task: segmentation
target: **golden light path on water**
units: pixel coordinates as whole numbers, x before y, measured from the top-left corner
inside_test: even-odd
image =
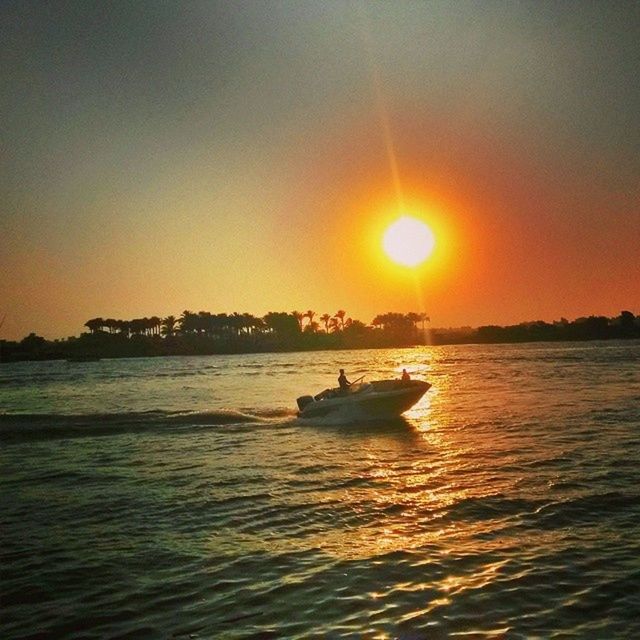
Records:
[[[424,567],[424,581],[397,578],[364,591],[358,596],[375,613],[377,601],[381,615],[389,615],[388,602],[401,598],[423,598],[424,604],[396,618],[402,624],[444,614],[455,599],[466,597],[501,581],[511,560],[504,557],[477,563],[477,557],[493,558],[497,551],[508,554],[511,546],[516,550],[518,543],[507,531],[506,518],[504,535],[494,535],[501,525],[481,519],[459,519],[450,514],[462,505],[513,492],[520,478],[518,474],[499,477],[487,463],[486,452],[507,462],[512,455],[513,441],[497,433],[469,433],[468,425],[459,423],[459,413],[454,406],[468,393],[458,388],[455,374],[447,372],[447,352],[436,348],[421,351],[409,358],[401,352],[396,352],[417,378],[431,379],[437,371],[437,383],[416,407],[406,414],[406,420],[395,429],[359,432],[358,457],[341,487],[334,491],[312,491],[304,498],[321,509],[332,510],[339,502],[341,510],[350,512],[348,525],[311,528],[294,537],[268,536],[263,531],[233,532],[233,552],[281,554],[318,552],[326,556],[325,564],[302,568],[287,575],[285,583],[292,588],[319,579],[337,563],[368,563],[374,572],[377,565],[387,566],[396,553],[401,561],[410,564],[413,574]],[[540,544],[562,546],[561,534],[547,532],[540,537]],[[218,531],[209,541],[213,549],[219,550],[229,533]],[[469,566],[464,572],[454,563],[469,558]],[[483,636],[500,635],[506,629],[498,628]],[[290,508],[298,508],[297,500],[292,500]],[[492,399],[482,404],[492,407]],[[526,576],[526,567],[518,575]],[[527,446],[526,437],[519,444]],[[372,520],[372,512],[380,515]]]
[[[467,499],[478,499],[512,489],[511,478],[501,486],[482,460],[482,450],[489,448],[494,455],[510,450],[513,443],[506,439],[487,440],[485,436],[470,439],[466,428],[457,424],[454,402],[455,378],[452,374],[439,374],[437,383],[415,407],[407,412],[398,427],[399,431],[375,431],[366,436],[354,475],[358,476],[358,486],[341,489],[338,495],[324,492],[310,496],[314,501],[328,506],[339,500],[342,505],[352,509],[355,518],[362,509],[387,513],[391,508],[393,525],[380,527],[379,523],[320,531],[294,539],[266,539],[259,533],[235,535],[233,545],[250,551],[279,549],[305,551],[316,549],[342,560],[368,559],[396,552],[441,547],[445,539],[448,547],[446,554],[461,555],[478,551],[478,543],[469,543],[485,529],[483,522],[462,525],[448,521],[446,509]],[[440,367],[439,358],[445,359],[445,351],[430,348],[426,359],[424,353],[405,362],[415,378],[430,379],[432,371]],[[492,577],[504,561],[468,577],[468,583],[462,578],[443,577],[441,587],[446,590],[458,590],[480,586]],[[217,547],[222,541],[217,533],[211,541]],[[407,464],[408,454],[416,456]]]

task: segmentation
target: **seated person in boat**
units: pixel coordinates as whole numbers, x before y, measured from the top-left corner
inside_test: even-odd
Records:
[[[410,375],[405,368],[404,370],[403,368],[401,379],[403,382],[410,381]]]
[[[340,374],[338,378],[338,382],[341,393],[347,393],[349,388],[352,383],[348,381],[347,377],[346,377],[344,369],[340,369]]]

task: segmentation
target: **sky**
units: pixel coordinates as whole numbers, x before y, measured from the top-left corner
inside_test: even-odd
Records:
[[[474,326],[640,311],[640,2],[447,2],[255,1],[249,2],[3,2],[0,6],[0,317],[0,338],[19,339],[32,331],[51,339],[80,334],[87,319],[179,315],[183,310],[221,312],[316,311],[319,315],[340,310],[367,323],[387,311],[428,313],[433,327]],[[380,249],[384,228],[402,213],[429,223],[436,236],[436,251],[422,267],[412,270],[392,264]]]

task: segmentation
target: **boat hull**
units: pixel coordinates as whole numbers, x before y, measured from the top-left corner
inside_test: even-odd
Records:
[[[325,418],[329,417],[347,421],[362,419],[373,420],[393,418],[399,416],[417,403],[431,386],[428,382],[412,381],[405,382],[389,380],[375,382],[364,386],[365,388],[356,392],[343,394],[336,393],[333,397],[327,397],[308,403],[298,414],[300,418]]]

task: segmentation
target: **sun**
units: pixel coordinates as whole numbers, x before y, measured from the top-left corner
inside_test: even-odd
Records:
[[[407,216],[402,216],[390,225],[384,233],[382,242],[384,250],[391,260],[406,267],[416,267],[426,260],[431,254],[435,246],[435,236],[429,227],[421,221],[413,217]]]

